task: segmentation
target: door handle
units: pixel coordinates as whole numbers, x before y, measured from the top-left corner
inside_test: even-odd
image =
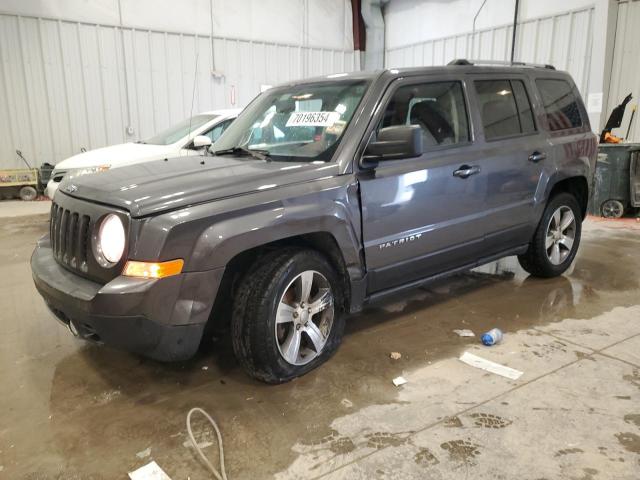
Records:
[[[528,158],[529,161],[536,163],[543,160],[547,157],[546,153],[541,152],[537,151],[534,151]]]
[[[480,172],[480,167],[476,166],[462,165],[461,167],[453,172],[453,176],[454,176],[465,179],[472,175],[476,174]]]

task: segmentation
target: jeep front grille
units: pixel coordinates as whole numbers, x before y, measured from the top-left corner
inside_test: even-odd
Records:
[[[91,220],[89,216],[63,208],[53,202],[52,205],[50,223],[50,235],[52,248],[55,258],[61,263],[69,267],[80,271],[84,273],[88,272],[87,256],[90,245],[90,226]]]

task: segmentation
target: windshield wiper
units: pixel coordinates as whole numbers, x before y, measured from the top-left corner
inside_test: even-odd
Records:
[[[220,155],[237,154],[245,154],[257,159],[265,161],[271,161],[270,154],[267,150],[261,150],[245,148],[245,147],[236,146],[228,149],[219,150],[211,152],[216,156]]]

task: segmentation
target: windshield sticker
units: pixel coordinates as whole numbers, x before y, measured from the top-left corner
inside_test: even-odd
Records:
[[[340,113],[334,111],[332,112],[296,112],[292,113],[287,122],[286,127],[302,126],[321,127],[331,127],[340,117]]]

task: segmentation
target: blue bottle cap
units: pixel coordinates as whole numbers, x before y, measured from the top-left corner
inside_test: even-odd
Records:
[[[490,346],[493,345],[494,341],[493,337],[491,335],[487,334],[483,334],[481,338],[482,343],[486,346]]]

